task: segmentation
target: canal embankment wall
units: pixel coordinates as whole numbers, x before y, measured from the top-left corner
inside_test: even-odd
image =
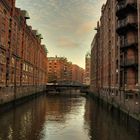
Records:
[[[81,89],[76,89],[66,88],[68,89],[64,89],[57,91],[58,90],[47,91],[46,95],[51,96],[81,96],[86,94],[84,93],[83,93],[79,90]]]
[[[0,112],[2,112],[8,109],[13,107],[14,104],[14,106],[22,103],[26,101],[30,100],[35,97],[40,96],[42,94],[44,94],[53,96],[57,95],[55,96],[81,96],[85,94],[83,93],[82,92],[81,94],[80,89],[74,89],[68,88],[60,90],[59,91],[55,90],[52,89],[51,91],[47,91],[47,89],[46,85],[21,85],[23,86],[18,86],[0,87]]]
[[[129,126],[137,131],[140,131],[140,113],[138,112],[133,111],[135,110],[130,110],[133,108],[130,108],[124,104],[117,101],[112,97],[113,98],[109,97],[111,98],[106,98],[102,96],[99,94],[91,92],[87,92],[89,93],[87,95],[97,101],[97,103],[103,107],[103,108],[107,109],[109,113],[117,119],[119,120],[119,122],[124,124],[128,126]]]
[[[14,86],[4,87],[0,87],[0,107],[6,106],[8,103],[8,105],[14,102],[16,103],[19,100],[23,100],[21,99],[26,98],[33,95],[36,95],[46,90],[46,85],[29,85],[25,86],[27,85],[21,85],[23,86],[19,86],[15,87]]]

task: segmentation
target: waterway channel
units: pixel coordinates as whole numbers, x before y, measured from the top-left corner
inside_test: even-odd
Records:
[[[105,110],[95,103],[95,101],[91,99],[82,97],[51,97],[41,96],[23,104],[0,115],[0,140],[139,140],[140,136],[138,132],[133,131],[120,123]]]

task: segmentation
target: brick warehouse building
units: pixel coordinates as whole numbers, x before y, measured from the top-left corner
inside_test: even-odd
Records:
[[[1,0],[0,3],[0,85],[1,89],[0,89],[2,93],[0,97],[1,102],[11,101],[12,96],[21,96],[23,95],[18,95],[17,91],[20,93],[24,92],[24,87],[26,87],[26,92],[32,93],[33,92],[37,92],[41,90],[43,90],[43,85],[45,85],[47,81],[47,51],[45,45],[42,45],[41,42],[42,36],[36,30],[32,30],[32,27],[27,25],[26,21],[29,19],[28,13],[25,11],[15,7],[15,0]],[[8,92],[12,92],[11,96],[7,95]]]
[[[140,42],[138,42],[139,34],[140,30],[139,29],[140,18],[139,20],[139,11],[140,0],[136,1],[137,0],[107,0],[106,4],[102,5],[102,12],[100,20],[97,26],[97,32],[92,42],[91,47],[91,90],[93,91],[103,98],[107,100],[113,100],[117,105],[121,105],[123,109],[129,110],[134,113],[140,113],[140,99],[139,95],[140,81],[139,75],[140,75],[139,69],[140,67],[139,63],[140,58],[139,51],[140,51],[139,47]]]
[[[73,82],[71,81],[76,82],[83,83],[83,76],[84,70],[77,65],[75,65],[68,61],[67,58],[63,57],[59,57],[55,56],[57,57],[48,57],[48,69],[47,67],[48,73],[48,82],[55,82],[66,81]]]
[[[91,62],[91,57],[89,52],[88,52],[85,57],[85,67],[84,80],[84,84],[89,85],[90,85],[90,62],[91,64],[90,60]]]
[[[72,63],[68,62],[68,60],[64,57],[59,57],[55,56],[57,57],[48,57],[48,69],[47,67],[48,73],[48,82],[59,81],[65,81],[63,80],[71,81],[72,69]]]
[[[72,67],[72,81],[75,82],[80,83],[84,83],[84,76],[85,70],[77,65],[75,64],[73,64]]]

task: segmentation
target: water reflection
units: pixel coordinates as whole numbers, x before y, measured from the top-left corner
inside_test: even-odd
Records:
[[[87,99],[81,97],[77,98],[61,97],[46,97],[45,96],[35,99],[2,115],[0,115],[0,140],[73,140],[125,140],[123,139],[132,140],[138,140],[140,136],[136,133],[133,133],[127,129],[123,126],[118,124],[118,122],[111,117],[106,111],[97,106],[93,100]]]
[[[90,137],[91,135],[91,140],[126,140],[139,140],[140,138],[140,136],[138,132],[133,131],[125,126],[121,124],[117,121],[117,119],[111,117],[110,113],[106,112],[107,111],[97,105],[92,99],[88,99],[86,102],[85,109],[86,107],[85,118],[85,124],[87,127],[89,134]]]
[[[1,115],[0,120],[0,139],[5,140],[25,140],[27,139],[32,140],[39,139],[39,135],[38,135],[42,129],[43,125],[45,121],[45,113],[46,104],[45,100],[43,100],[40,102],[37,100],[33,100],[32,102],[28,102],[28,103],[21,106],[15,109],[14,109],[7,113],[3,115]]]
[[[80,123],[84,121],[83,115],[84,117],[84,111],[85,100],[82,99],[84,98],[49,98],[48,103],[47,101],[48,107],[46,113],[46,120],[43,131],[44,137],[42,137],[42,140],[71,140],[72,138],[77,140],[86,139],[88,140],[88,136],[82,133],[84,132],[83,123]]]

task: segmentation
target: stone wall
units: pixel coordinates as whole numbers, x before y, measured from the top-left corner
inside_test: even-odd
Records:
[[[13,86],[9,87],[0,87],[0,105],[14,101],[21,98],[29,96],[35,94],[39,94],[37,93],[45,91],[46,87],[45,85],[40,85],[38,86],[19,86],[15,88]]]

